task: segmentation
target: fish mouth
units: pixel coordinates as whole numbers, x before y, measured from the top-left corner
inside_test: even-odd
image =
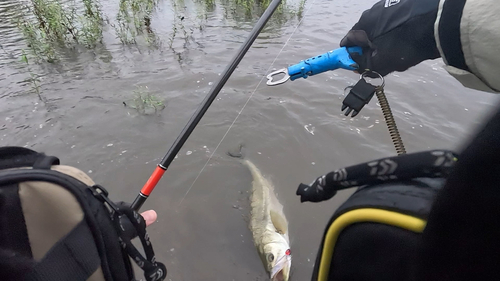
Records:
[[[283,269],[281,269],[273,276],[272,276],[271,280],[274,281],[285,281],[284,275],[283,273]]]
[[[288,281],[289,276],[289,272],[291,264],[291,258],[290,256],[286,256],[280,260],[272,269],[271,274],[271,281]]]

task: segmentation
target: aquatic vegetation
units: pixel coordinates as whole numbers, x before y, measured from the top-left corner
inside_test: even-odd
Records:
[[[154,34],[151,28],[151,22],[152,14],[159,0],[120,0],[119,11],[116,18],[118,26],[111,24],[115,29],[118,37],[123,44],[136,44],[136,37],[141,34],[145,35],[146,42],[147,42],[151,45],[158,45],[159,39]]]
[[[235,19],[239,21],[251,21],[260,17],[265,11],[271,2],[273,0],[220,0],[225,11],[226,17]],[[305,0],[301,0],[298,8],[291,5],[285,0],[282,0],[281,4],[278,7],[269,21],[272,24],[276,24],[280,25],[290,20],[296,16],[300,18],[302,17],[301,10],[305,4]],[[213,3],[214,0],[204,0]]]
[[[63,48],[71,48],[79,44],[83,45],[89,48],[95,47],[97,43],[101,42],[102,36],[102,21],[100,8],[97,3],[90,0],[84,0],[80,3],[73,1],[66,2],[64,5],[58,0],[30,0],[30,2],[23,5],[16,19],[18,27],[22,32],[27,42],[28,48],[37,60],[43,60],[53,64],[58,58],[58,49]]]
[[[153,49],[162,49],[164,45],[173,52],[174,56],[181,66],[189,59],[189,51],[193,48],[203,49],[203,44],[197,41],[198,36],[202,37],[207,24],[217,14],[223,13],[221,20],[245,27],[258,19],[272,0],[170,0],[162,3],[162,8],[167,7],[171,8],[173,15],[169,17],[170,23],[167,28],[167,33],[160,36],[154,32],[152,24],[160,0],[117,0],[118,10],[114,16],[106,15],[101,8],[99,0],[24,0],[17,8],[15,20],[17,25],[23,36],[26,45],[22,60],[27,62],[28,58],[33,70],[32,63],[58,63],[69,54],[102,47],[107,42],[103,42],[103,33],[110,31],[115,33],[117,39],[124,45],[137,45],[144,44]],[[265,28],[274,32],[281,32],[279,27],[294,17],[301,18],[306,0],[298,0],[293,3],[300,1],[298,8],[282,0],[282,3],[274,14]],[[31,78],[32,89],[39,94],[40,90],[40,78],[32,70],[28,70]],[[146,97],[144,104],[151,98]]]
[[[82,0],[85,8],[84,16],[81,22],[82,22],[81,35],[85,45],[89,48],[95,47],[97,43],[102,43],[102,37],[103,19],[101,10],[97,3],[90,0]]]
[[[165,108],[165,104],[155,95],[151,94],[147,86],[141,87],[143,86],[138,86],[133,92],[133,99],[127,102],[123,102],[125,106],[135,109],[141,114],[147,115],[148,114],[152,114],[162,110]]]
[[[26,63],[30,77],[30,78],[26,80],[29,81],[31,84],[31,88],[38,96],[41,101],[43,101],[42,97],[40,93],[40,86],[39,82],[40,82],[39,78],[37,74],[33,72],[29,66],[29,61],[27,56],[24,50],[22,52],[21,61],[25,63]]]
[[[35,24],[29,21],[24,21],[18,20],[17,25],[21,30],[27,43],[28,48],[34,56],[37,61],[41,59],[51,63],[55,61],[57,57],[55,50],[50,44],[48,37],[44,30],[36,27]]]
[[[182,14],[179,7],[184,7],[183,0],[179,0],[180,4],[175,1],[171,1],[172,8],[174,15],[172,26],[172,31],[169,37],[169,48],[173,50],[173,43],[179,31],[182,33],[182,39],[184,39],[184,46],[188,43],[194,32],[196,23],[194,22],[189,23],[188,19],[190,15],[184,14],[186,15]],[[188,31],[189,28],[189,33]]]
[[[136,44],[139,35],[143,36],[144,42],[151,47],[161,48],[161,39],[154,32],[151,26],[154,11],[158,4],[159,0],[119,0],[119,9],[114,20],[109,20],[102,12],[98,0],[29,0],[18,13],[17,24],[23,34],[32,55],[37,59],[52,63],[58,60],[60,48],[75,48],[78,44],[90,49],[95,48],[97,44],[102,43],[103,28],[107,24],[113,28],[118,39],[125,45]],[[196,5],[196,10],[194,14],[190,14],[185,10],[186,4],[183,0],[171,0],[170,4],[174,13],[172,20],[172,29],[168,38],[168,47],[172,50],[175,39],[180,37],[187,43],[197,29],[203,31],[209,13],[213,12],[219,4],[224,10],[227,18],[232,18],[238,21],[250,21],[260,17],[272,0],[192,0]],[[280,24],[285,22],[296,16],[301,17],[306,0],[300,0],[299,7],[292,7],[284,0],[270,20]]]
[[[304,10],[305,4],[307,0],[300,0],[299,7],[297,12],[297,16],[300,18],[302,18],[302,15]]]

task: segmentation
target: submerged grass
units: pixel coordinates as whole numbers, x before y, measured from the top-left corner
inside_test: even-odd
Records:
[[[119,0],[119,8],[114,20],[110,20],[102,11],[98,0],[25,0],[21,7],[16,18],[17,25],[24,37],[27,47],[21,58],[27,64],[46,62],[51,63],[57,63],[63,54],[67,54],[68,49],[75,50],[80,46],[88,49],[92,49],[103,43],[103,31],[107,25],[113,28],[118,39],[125,45],[131,45],[145,42],[148,46],[159,49],[163,46],[161,38],[156,35],[152,27],[153,16],[160,0]],[[170,5],[174,14],[171,20],[172,27],[166,40],[168,46],[173,52],[180,65],[186,58],[191,45],[203,46],[195,40],[194,32],[203,32],[209,19],[217,9],[221,9],[225,12],[224,20],[233,20],[239,23],[247,24],[254,21],[262,15],[272,0],[191,0],[195,5],[194,11],[187,8],[188,4],[183,0],[170,0]],[[301,19],[306,0],[300,0],[299,7],[292,7],[284,0],[269,21],[268,28],[275,29],[296,16]],[[156,111],[163,106],[152,96],[136,90],[136,95],[140,93],[135,106],[141,112],[143,108],[152,107]],[[40,81],[28,65],[32,88],[40,97]]]
[[[144,35],[146,42],[151,46],[158,46],[159,40],[154,33],[151,27],[152,14],[159,0],[120,0],[119,11],[116,17],[117,21],[117,25],[111,24],[115,29],[117,36],[123,44],[135,44],[137,35]]]
[[[52,63],[58,61],[61,48],[73,48],[78,45],[82,45],[90,49],[95,47],[102,42],[103,28],[105,24],[98,0],[31,0],[26,4],[22,5],[22,10],[17,18],[17,24],[26,39],[30,52],[37,60]],[[213,12],[219,4],[225,10],[226,18],[233,18],[237,20],[250,21],[261,16],[272,0],[193,0],[197,7],[195,15],[190,15],[186,13],[184,0],[171,0],[171,4],[174,14],[172,21],[172,29],[168,38],[168,47],[172,49],[175,38],[182,37],[187,42],[196,29],[203,31],[209,13]],[[154,11],[158,4],[159,0],[120,0],[118,12],[115,21],[107,22],[115,31],[117,37],[124,45],[137,44],[138,36],[143,36],[144,41],[151,47],[161,47],[161,39],[155,35],[151,26]],[[280,24],[287,21],[296,15],[301,18],[306,0],[301,0],[298,9],[291,8],[284,0],[275,12],[271,20]]]
[[[133,99],[127,102],[123,102],[125,106],[135,109],[141,114],[146,115],[156,113],[164,109],[165,105],[156,95],[151,94],[147,86],[138,86],[133,92]]]
[[[52,63],[58,60],[58,51],[62,48],[73,48],[77,45],[82,45],[88,48],[94,48],[102,39],[102,21],[100,8],[97,3],[90,0],[82,0],[81,4],[73,0],[68,2],[64,5],[59,0],[30,0],[30,2],[22,6],[22,10],[18,15],[16,19],[17,25],[23,34],[29,49],[37,61],[44,61]]]
[[[270,4],[272,0],[220,0],[223,5],[227,18],[231,17],[239,21],[250,21],[254,20],[262,15]],[[282,0],[281,4],[278,6],[269,22],[272,24],[276,24],[281,25],[288,21],[296,16],[301,18],[303,9],[306,0],[301,0],[298,9],[288,4],[286,0]],[[206,5],[210,5],[215,0],[199,0],[201,1],[205,1]]]
[[[39,78],[37,74],[33,72],[29,65],[29,60],[24,50],[22,50],[21,61],[25,63],[27,65],[30,78],[26,80],[29,81],[31,84],[31,88],[38,96],[41,101],[43,101],[40,91],[40,86],[39,82],[40,82]]]

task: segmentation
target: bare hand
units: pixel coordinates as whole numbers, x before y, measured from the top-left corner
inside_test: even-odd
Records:
[[[146,226],[148,226],[155,222],[157,218],[157,213],[153,210],[148,210],[141,213],[146,223]]]

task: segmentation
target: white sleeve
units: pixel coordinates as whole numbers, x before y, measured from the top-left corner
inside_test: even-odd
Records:
[[[456,1],[446,0],[440,0],[439,10],[435,24],[435,36],[438,49],[446,65],[445,69],[454,77],[466,87],[483,91],[496,93],[500,92],[500,16],[500,3],[496,0],[460,0]]]

